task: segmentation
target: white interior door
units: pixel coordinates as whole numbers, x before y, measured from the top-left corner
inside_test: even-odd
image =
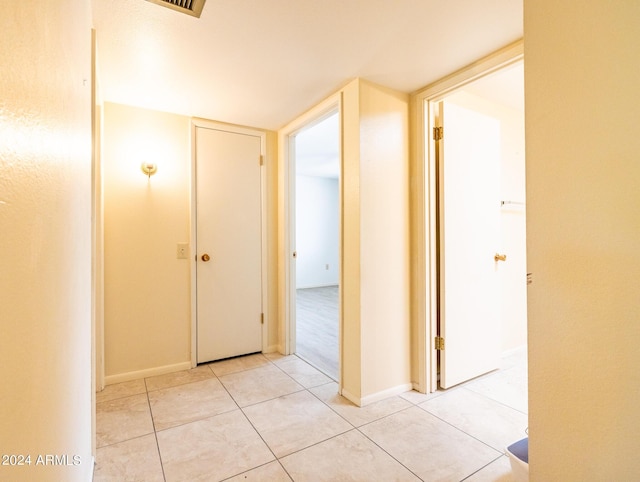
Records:
[[[261,214],[261,176],[260,169],[261,139],[257,136],[208,128],[196,127],[196,227],[197,339],[197,359],[198,363],[261,351],[262,347]]]
[[[444,348],[440,353],[440,386],[448,388],[499,367],[501,310],[497,275],[499,262],[493,257],[500,251],[500,127],[498,120],[448,102],[441,102],[440,117],[444,132],[443,139],[439,143],[440,221],[440,333],[444,341]]]

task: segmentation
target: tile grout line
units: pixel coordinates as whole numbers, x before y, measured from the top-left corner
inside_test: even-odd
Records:
[[[247,470],[231,476],[222,480],[227,480],[229,479],[251,471],[268,464],[276,460],[282,468],[292,481],[293,479],[286,470],[277,457],[269,445],[264,439],[261,433],[257,429],[251,421],[245,412],[243,408],[247,407],[241,407],[232,395],[224,384],[214,372],[214,375],[218,380],[223,388],[231,398],[234,402],[238,408],[237,408],[254,431],[262,441],[266,448],[270,451],[274,458],[274,460],[251,468]],[[249,407],[258,404],[253,404],[248,406]],[[271,360],[266,359],[271,363]],[[213,368],[211,368],[211,369],[213,373]],[[240,370],[243,371],[248,371],[246,370]]]
[[[305,387],[300,384],[272,360],[265,356],[269,363],[286,375],[294,382],[302,387],[302,390],[297,390],[297,391],[252,404],[242,407],[238,405],[239,409],[247,421],[259,437],[270,452],[272,453],[274,460],[269,463],[276,461],[291,480],[293,481],[294,479],[281,462],[281,458],[277,456],[271,447],[266,441],[260,432],[255,426],[246,413],[244,409],[286,396],[303,391],[308,391]],[[242,473],[245,473],[268,464],[263,464],[252,468]],[[232,477],[234,477],[242,474],[237,474]],[[231,397],[232,395],[227,390],[227,391]]]
[[[164,465],[162,457],[159,446],[158,436],[153,415],[153,411],[150,403],[149,394],[148,388],[146,382],[146,377],[144,381],[146,392],[145,393],[149,409],[149,413],[151,418],[154,436],[156,444],[156,448],[158,455],[162,473],[164,482],[166,482],[166,476],[164,468]]]
[[[309,392],[337,415],[351,425],[354,428],[330,438],[328,440],[352,431],[356,431],[385,453],[403,467],[420,480],[423,480],[416,474],[377,443],[360,430],[360,428],[378,421],[416,406],[416,405],[409,401],[406,401],[412,405],[405,408],[383,416],[372,421],[363,424],[359,426],[356,426],[345,418],[332,407],[317,396],[313,392]]]
[[[476,474],[480,472],[486,468],[490,465],[494,463],[502,457],[507,456],[504,454],[502,454],[486,464],[482,467],[470,474],[460,481],[461,482],[465,482],[463,481],[467,480]]]
[[[280,465],[287,475],[292,481],[294,480],[281,462],[279,457],[275,454],[273,450],[269,445],[255,426],[251,421],[248,416],[244,411],[242,407],[239,407],[240,411],[255,432],[262,441],[267,448],[272,454],[274,458],[274,460],[268,462],[257,466],[240,473],[228,478],[231,478],[256,469],[256,468],[261,467],[275,461]]]
[[[366,434],[359,429],[361,428],[402,412],[418,406],[414,404],[410,406],[392,413],[383,416],[375,420],[368,422],[357,427],[356,428],[360,434],[376,446],[394,460],[412,474],[422,481],[423,479],[417,474],[394,456]]]
[[[301,386],[302,389],[291,393],[278,396],[271,399],[262,401],[245,407],[240,407],[241,411],[249,423],[272,454],[274,458],[293,482],[294,480],[282,463],[282,459],[299,452],[320,444],[354,430],[357,428],[329,406],[306,387],[303,386],[281,367],[267,357],[264,357],[273,365],[297,384]],[[344,421],[352,427],[350,429],[294,451],[287,454],[281,457],[277,456],[244,411],[244,409],[260,404],[297,393],[303,392],[306,391]],[[305,363],[310,364],[294,354],[296,357]],[[245,473],[256,468],[255,467],[244,472]],[[316,370],[320,371],[315,367],[311,366]],[[336,383],[331,381],[327,383]]]
[[[437,419],[443,422],[456,430],[479,442],[502,455],[504,455],[504,453],[492,446],[488,443],[469,433],[459,427],[435,414],[431,412],[425,408],[420,406],[416,407],[420,409]]]
[[[369,437],[358,428],[355,429],[364,437],[376,446],[385,453],[392,459],[407,470],[409,472],[415,476],[422,481],[424,480],[417,474],[403,463],[381,446],[375,441]]]
[[[422,481],[419,476],[364,433],[361,429],[369,425],[407,410],[416,407],[458,431],[492,449],[498,454],[495,458],[461,480],[465,480],[484,469],[504,456],[505,454],[477,437],[472,435],[461,428],[433,413],[423,405],[437,397],[419,402],[414,402],[408,399],[400,397],[410,405],[402,408],[360,425],[356,426],[342,415],[327,402],[310,390],[334,383],[332,379],[324,383],[308,387],[299,382],[275,361],[261,354],[268,363],[262,365],[246,368],[222,376],[249,371],[268,366],[273,365],[301,388],[298,390],[241,407],[219,377],[214,371],[211,363],[207,364],[212,375],[211,379],[216,379],[234,403],[236,408],[211,416],[183,424],[200,421],[237,410],[241,411],[244,417],[267,448],[272,454],[274,460],[258,465],[238,474],[231,476],[232,478],[276,461],[291,480],[294,479],[281,462],[284,458],[349,433],[355,430],[401,466]],[[281,457],[277,456],[251,421],[244,410],[256,405],[292,395],[306,390],[315,399],[319,401],[332,412],[352,428],[294,451]],[[147,382],[147,378],[142,378],[145,391],[135,394],[119,396],[113,399],[101,401],[100,403],[107,403],[139,395],[145,394],[151,420],[163,477],[166,482],[166,477],[159,447],[158,435],[150,401],[150,393]],[[467,387],[459,387],[500,405],[527,416],[527,414],[508,405]],[[193,380],[164,388],[175,388],[204,380]],[[323,372],[295,354],[292,356],[319,372]],[[133,440],[149,434],[144,434],[127,440]],[[118,442],[104,446],[115,445]]]
[[[500,400],[498,400],[487,395],[481,392],[474,390],[473,388],[461,387],[461,388],[469,391],[475,394],[483,397],[486,399],[499,404],[507,408],[511,409],[520,413],[528,416],[528,412],[525,412],[506,403]]]
[[[258,430],[251,421],[246,413],[245,413],[244,409],[249,407],[241,407],[240,409],[243,414],[251,426],[272,454],[277,462],[290,479],[294,482],[294,479],[281,462],[280,458],[276,456],[272,449],[266,441]],[[272,360],[265,356],[265,357],[270,363],[292,379],[293,381],[297,383],[297,381],[287,373]],[[292,392],[295,393],[300,393],[298,392]],[[279,396],[275,398],[280,398]],[[303,386],[299,384],[299,382],[298,385]],[[303,389],[307,389],[303,387]],[[255,469],[249,469],[254,470]]]

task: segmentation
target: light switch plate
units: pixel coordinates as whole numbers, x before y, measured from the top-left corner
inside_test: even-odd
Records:
[[[189,247],[188,243],[178,243],[177,246],[177,259],[188,259],[189,255]]]

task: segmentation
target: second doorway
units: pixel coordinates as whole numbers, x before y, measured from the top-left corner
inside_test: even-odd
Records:
[[[295,171],[295,283],[295,353],[300,357],[335,380],[339,378],[339,271],[340,207],[339,114],[335,111],[299,131],[292,139]]]

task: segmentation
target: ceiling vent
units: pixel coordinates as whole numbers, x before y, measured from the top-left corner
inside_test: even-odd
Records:
[[[194,16],[199,18],[200,16],[206,0],[146,0],[148,1],[189,15]]]

